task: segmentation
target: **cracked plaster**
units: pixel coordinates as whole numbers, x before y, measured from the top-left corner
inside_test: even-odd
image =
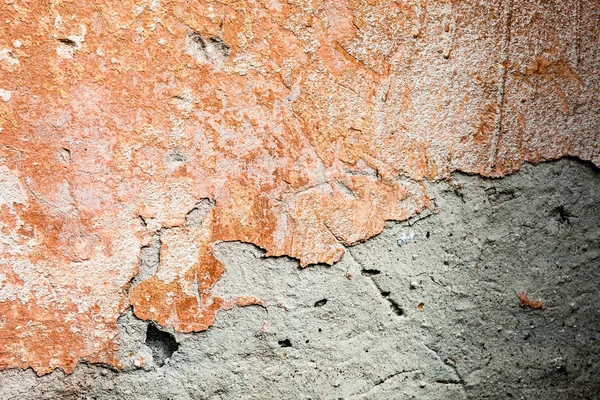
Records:
[[[217,243],[232,241],[253,243],[271,256],[291,256],[303,265],[338,262],[346,248],[380,234],[387,220],[402,220],[436,209],[426,189],[426,182],[450,179],[455,170],[495,178],[518,171],[522,164],[572,156],[599,164],[599,6],[596,1],[337,1],[193,1],[5,2],[0,9],[0,83],[4,101],[0,102],[0,282],[2,326],[0,368],[32,368],[41,375],[58,368],[70,373],[80,360],[121,368],[117,318],[132,305],[136,316],[181,333],[203,331],[212,325],[218,311],[240,305],[264,305],[264,299],[243,293],[214,295],[213,289],[226,270],[214,253]],[[138,282],[140,250],[151,244],[160,231],[160,262],[154,274]],[[200,225],[186,225],[186,217],[205,198],[211,203]]]

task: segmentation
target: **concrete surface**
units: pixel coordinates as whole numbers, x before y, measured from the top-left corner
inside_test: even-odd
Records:
[[[442,181],[459,172],[498,178],[518,171],[523,164],[574,157],[600,166],[600,0],[168,0],[46,0],[30,1],[4,0],[0,10],[0,370],[32,368],[40,376],[58,369],[70,374],[81,361],[121,368],[136,364],[144,368],[165,351],[147,349],[132,360],[122,358],[117,319],[132,306],[135,317],[181,333],[202,332],[212,326],[219,312],[243,305],[264,305],[260,287],[248,286],[232,295],[225,284],[237,275],[215,256],[217,243],[239,241],[256,245],[272,256],[290,256],[304,266],[339,262],[349,247],[380,234],[388,221],[406,221],[432,206],[423,181]],[[394,305],[394,315],[411,312],[392,289],[381,300]],[[511,198],[511,193],[488,193],[495,204]],[[387,284],[380,273],[371,280]],[[397,240],[412,241],[409,231]],[[336,305],[328,302],[318,309],[326,310]],[[570,219],[559,208],[560,219]]]
[[[267,259],[259,248],[238,242],[220,243],[215,256],[226,265],[226,272],[213,288],[217,296],[252,295],[266,300],[266,307],[252,306],[220,312],[209,330],[196,334],[158,333],[156,327],[134,317],[130,308],[118,320],[123,372],[81,362],[69,376],[58,370],[40,378],[31,370],[10,369],[0,373],[0,399],[494,399],[598,399],[600,395],[600,291],[600,174],[595,166],[567,159],[533,166],[526,163],[520,172],[499,180],[456,174],[449,180],[428,185],[440,213],[423,214],[403,223],[388,223],[382,234],[362,244],[347,248],[342,260],[332,266],[318,265],[301,269],[297,261],[284,257]],[[520,307],[518,292],[543,303],[543,310]],[[146,253],[144,262],[152,263],[153,257]]]

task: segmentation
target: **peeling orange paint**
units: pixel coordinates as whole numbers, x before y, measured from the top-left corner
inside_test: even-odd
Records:
[[[600,40],[594,16],[600,12],[595,1],[583,1],[590,17],[579,22],[587,33],[573,55],[574,31],[559,31],[555,18],[568,16],[564,4],[552,4],[541,14],[520,0],[508,15],[502,2],[336,1],[96,1],[83,2],[49,0],[25,3],[5,2],[0,11],[0,88],[10,94],[0,100],[0,368],[32,368],[41,375],[59,367],[69,373],[80,359],[120,367],[116,319],[131,304],[136,316],[185,332],[201,331],[211,326],[219,310],[265,302],[251,297],[221,298],[210,292],[225,270],[213,252],[216,242],[236,240],[253,243],[273,256],[286,255],[299,259],[301,266],[339,261],[346,247],[381,233],[386,220],[404,220],[432,206],[423,181],[448,178],[454,170],[497,177],[516,171],[524,161],[537,162],[570,155],[600,164],[597,59]],[[168,229],[160,248],[161,263],[155,275],[132,287],[131,282],[139,271],[139,251],[162,229]],[[206,197],[215,201],[199,227],[185,226],[185,215]],[[520,16],[536,15],[529,27]],[[529,33],[545,31],[547,42]]]

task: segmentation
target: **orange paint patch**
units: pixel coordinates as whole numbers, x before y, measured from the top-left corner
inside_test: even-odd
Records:
[[[303,6],[286,2],[163,2],[154,9],[131,0],[111,2],[97,0],[77,3],[76,14],[70,1],[29,2],[0,9],[0,211],[0,244],[9,243],[0,254],[1,299],[0,368],[31,368],[42,374],[59,367],[69,372],[81,358],[119,367],[116,320],[131,304],[137,316],[183,332],[207,330],[219,310],[264,303],[250,296],[223,299],[210,292],[226,268],[213,254],[214,245],[222,241],[249,241],[274,256],[289,255],[304,265],[338,262],[345,248],[381,233],[386,220],[403,220],[434,206],[422,181],[448,178],[454,170],[499,177],[516,170],[524,160],[540,161],[568,154],[597,162],[598,135],[578,131],[596,124],[574,118],[570,130],[555,141],[543,122],[532,127],[531,116],[508,101],[519,81],[546,85],[535,89],[536,96],[547,94],[555,109],[567,114],[600,88],[569,63],[571,53],[558,51],[513,65],[501,60],[505,40],[497,1],[479,9],[456,3],[458,18],[452,29],[453,40],[465,48],[437,52],[439,32],[428,25],[419,5],[372,1],[312,2]],[[155,275],[129,288],[139,269],[140,249],[163,231],[159,264]],[[199,227],[186,226],[186,216],[203,198],[215,200]],[[505,88],[500,87],[499,64],[508,69]],[[480,40],[473,42],[471,32],[485,29]],[[550,30],[544,40],[560,43]],[[506,92],[506,102],[499,102],[499,90]]]

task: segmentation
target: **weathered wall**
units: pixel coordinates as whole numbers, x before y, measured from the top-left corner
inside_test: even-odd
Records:
[[[383,233],[370,241],[347,249],[342,259],[332,266],[321,265],[300,269],[296,261],[286,257],[272,258],[253,245],[227,242],[216,246],[216,255],[227,269],[214,288],[215,295],[251,294],[267,301],[268,307],[245,307],[219,313],[213,326],[203,333],[184,334],[172,332],[180,347],[164,362],[168,339],[158,343],[146,334],[151,323],[134,318],[128,310],[118,320],[123,368],[120,373],[99,365],[79,364],[69,376],[59,370],[39,378],[33,371],[8,370],[0,374],[0,398],[29,399],[363,399],[551,399],[555,400],[596,399],[600,390],[600,316],[597,305],[600,294],[600,184],[599,170],[569,160],[530,166],[502,180],[489,180],[457,174],[452,181],[428,186],[428,191],[442,211],[401,223],[389,223]],[[518,293],[522,291],[545,306],[540,310],[520,307]]]
[[[71,373],[78,362],[102,363],[122,370],[130,360],[123,356],[123,335],[118,330],[118,318],[132,306],[136,317],[181,334],[209,329],[219,310],[255,304],[271,310],[270,296],[250,290],[217,290],[214,285],[227,274],[226,264],[215,255],[219,242],[242,241],[263,248],[268,256],[291,256],[303,265],[337,263],[349,247],[381,233],[387,220],[400,221],[438,209],[427,188],[428,182],[450,179],[457,171],[498,178],[519,170],[522,164],[572,156],[599,164],[600,92],[600,3],[596,1],[267,1],[5,1],[0,8],[0,345],[0,369],[30,367],[40,375],[58,368]],[[141,355],[140,366],[150,361]],[[256,273],[248,265],[244,274]]]

